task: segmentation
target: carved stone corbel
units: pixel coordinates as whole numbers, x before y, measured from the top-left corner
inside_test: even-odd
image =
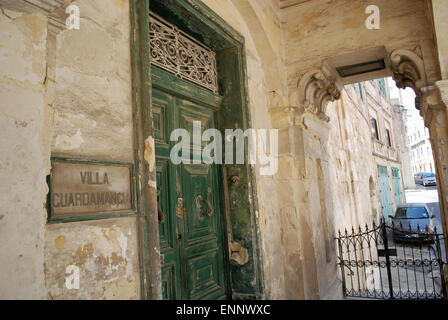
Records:
[[[439,125],[443,121],[444,117],[440,113],[448,113],[448,81],[442,80],[438,81],[432,86],[421,88],[421,91],[423,95],[423,109],[425,126],[429,128],[434,118],[438,120]],[[448,126],[448,124],[445,125]]]
[[[435,81],[435,86],[436,86],[440,95],[440,100],[444,103],[445,107],[447,107],[448,109],[448,80],[441,80],[436,82]]]
[[[422,105],[423,94],[421,91],[422,88],[427,86],[427,79],[423,60],[416,52],[405,49],[396,49],[390,55],[390,67],[395,81],[398,88],[404,89],[408,87],[412,88],[416,95],[416,99],[415,104],[417,109],[421,110]]]
[[[302,76],[298,83],[299,97],[299,102],[300,106],[314,114],[320,119],[326,122],[329,122],[329,118],[326,114],[326,109],[329,102],[334,101],[340,98],[340,90],[337,85],[335,78],[323,69],[319,68],[320,69],[314,69],[307,72]]]

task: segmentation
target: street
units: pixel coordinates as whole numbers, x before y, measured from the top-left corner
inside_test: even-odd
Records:
[[[418,244],[420,245],[390,241],[388,249],[392,250],[390,269],[386,268],[386,257],[378,255],[379,267],[369,267],[364,270],[367,288],[371,292],[390,294],[389,282],[390,280],[393,292],[395,298],[404,298],[411,299],[420,298],[433,299],[442,297],[441,276],[440,266],[436,261],[437,253],[437,248],[430,244],[426,245]],[[431,215],[435,216],[435,224],[439,233],[443,233],[441,222],[437,187],[424,187],[418,184],[416,189],[406,190],[406,203],[425,203],[428,207]],[[350,282],[355,275],[358,276],[359,270],[349,275],[349,286],[356,287],[356,283]],[[446,261],[446,257],[445,250],[441,249],[442,260]],[[385,250],[380,242],[378,246],[378,250]],[[440,244],[443,248],[445,242],[441,239]],[[388,269],[391,273],[388,275]]]
[[[406,190],[406,202],[411,203],[426,203],[428,207],[431,212],[430,213],[436,216],[436,221],[437,221],[436,225],[439,232],[442,233],[443,231],[441,222],[440,211],[437,186],[424,187],[421,185],[417,185],[417,189],[412,189]]]
[[[429,209],[431,214],[436,216],[435,223],[438,233],[443,234],[443,229],[441,221],[440,211],[437,186],[424,187],[421,185],[417,184],[417,189],[412,189],[406,190],[406,202],[411,203],[426,203]],[[442,254],[443,259],[446,263],[446,251],[443,249],[446,241],[441,240]]]

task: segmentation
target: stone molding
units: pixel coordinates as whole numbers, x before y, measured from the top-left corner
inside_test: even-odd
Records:
[[[427,86],[427,81],[424,63],[423,59],[415,52],[407,49],[397,49],[392,52],[389,57],[390,63],[390,68],[394,79],[398,88],[404,89],[408,87],[412,88],[416,95],[415,105],[420,111],[423,104],[423,94],[421,89]]]
[[[425,126],[429,128],[434,118],[439,118],[440,115],[439,112],[448,112],[448,80],[435,81],[435,85],[422,88],[421,91],[423,95],[423,106],[421,112],[424,116]]]
[[[56,35],[65,28],[65,22],[66,18],[65,13],[65,8],[74,0],[0,0],[0,8],[20,12],[31,14],[38,13],[48,17],[48,33]]]
[[[326,114],[326,110],[328,103],[336,100],[340,98],[341,90],[340,90],[335,78],[327,71],[323,68],[316,68],[305,73],[298,82],[299,98],[299,103],[301,107],[315,115],[321,120],[325,122],[329,122],[329,118]]]
[[[303,74],[298,83],[299,106],[313,114],[325,122],[329,122],[329,118],[326,114],[326,110],[328,103],[339,99],[341,95],[342,86],[334,75],[329,67],[324,64],[321,68],[315,68]],[[388,64],[392,75],[396,83],[397,87],[404,89],[408,87],[412,88],[416,95],[416,108],[420,110],[423,116],[426,96],[424,88],[428,86],[424,62],[417,48],[415,50],[401,49],[397,49],[391,52],[388,57]]]
[[[0,7],[15,11],[27,13],[39,13],[47,16],[61,7],[74,0],[0,0]]]
[[[448,108],[448,79],[444,79],[446,80],[442,80],[435,82],[435,86],[436,86],[439,92],[441,101],[446,105],[444,106]]]

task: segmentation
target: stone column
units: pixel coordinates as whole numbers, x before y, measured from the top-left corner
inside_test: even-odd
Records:
[[[431,111],[430,118],[430,122],[426,124],[430,130],[432,147],[434,151],[434,156],[439,194],[439,198],[442,222],[444,228],[445,234],[448,234],[448,163],[448,84],[448,80],[443,80],[435,83],[438,93],[439,103],[435,104],[429,104],[428,107]]]
[[[315,287],[316,277],[311,275],[315,270],[314,253],[311,241],[311,229],[304,213],[308,211],[304,182],[305,172],[305,162],[303,144],[302,128],[296,118],[298,107],[281,106],[272,108],[269,111],[272,127],[279,130],[279,144],[278,153],[279,169],[276,176],[277,186],[277,196],[279,217],[278,221],[281,233],[280,237],[283,260],[282,270],[277,272],[282,273],[287,281],[284,282],[284,299],[305,299],[313,297],[311,287]],[[278,262],[272,261],[273,267],[279,267]],[[308,237],[308,241],[303,240]]]
[[[423,108],[421,109],[425,122],[425,126],[429,128],[431,142],[436,170],[438,192],[439,194],[440,213],[443,230],[439,230],[439,233],[443,232],[446,236],[448,232],[448,146],[448,80],[443,80],[435,83],[434,86],[423,88],[422,91],[424,95]],[[441,248],[445,249],[448,256],[448,248]]]

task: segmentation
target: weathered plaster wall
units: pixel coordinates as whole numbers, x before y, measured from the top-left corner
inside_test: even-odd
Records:
[[[54,120],[51,143],[51,151],[54,156],[70,157],[109,161],[133,162],[133,123],[132,117],[129,0],[100,0],[96,1],[79,0],[72,2],[80,8],[80,30],[63,30],[56,36],[55,45],[51,49],[55,51]],[[45,272],[48,299],[140,299],[136,217],[118,219],[90,222],[47,225]],[[81,286],[80,290],[67,290],[65,286],[65,268],[72,263],[80,268]]]
[[[46,267],[45,275],[47,280],[47,299],[118,299],[122,300],[139,299],[140,295],[139,288],[136,284],[139,278],[139,267],[135,258],[138,254],[138,248],[135,236],[136,224],[134,218],[123,218],[104,221],[84,222],[47,226],[47,232],[45,261]],[[68,290],[65,283],[68,275],[73,272],[66,273],[66,268],[73,265],[79,267],[80,290]]]
[[[54,122],[52,146],[52,153],[88,157],[111,160],[132,161],[133,157],[130,46],[130,37],[129,1],[123,0],[110,1],[106,0],[94,1],[79,0],[72,2],[80,8],[80,30],[64,30],[58,34],[56,45],[56,88]]]
[[[23,14],[3,9],[0,13],[0,125],[2,132],[0,136],[0,261],[0,299],[41,299],[45,297],[45,289],[43,265],[44,261],[45,221],[46,217],[45,206],[47,189],[45,179],[45,149],[43,143],[45,127],[44,123],[45,105],[45,68],[47,23],[46,18],[40,15]]]
[[[448,16],[448,6],[445,0],[432,0],[432,7],[434,23],[435,34],[437,45],[439,61],[441,71],[442,79],[448,79],[448,21],[446,17]]]
[[[332,128],[328,141],[330,157],[330,165],[333,176],[329,180],[334,188],[334,208],[335,231],[340,230],[361,224],[372,223],[372,219],[376,216],[378,208],[374,204],[378,197],[371,198],[369,182],[371,177],[375,185],[373,190],[377,193],[377,174],[374,160],[372,156],[372,144],[370,124],[369,120],[366,116],[366,110],[354,89],[350,85],[345,87],[341,99],[329,106],[328,111]]]

